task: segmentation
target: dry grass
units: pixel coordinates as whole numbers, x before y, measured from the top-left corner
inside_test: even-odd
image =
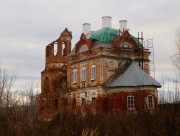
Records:
[[[42,136],[52,136],[50,135],[57,136],[116,136],[126,136],[124,135],[133,136],[180,136],[180,104],[166,105],[162,105],[158,108],[160,109],[158,113],[152,115],[147,113],[142,112],[135,115],[108,114],[98,114],[94,115],[89,112],[84,116],[79,114],[75,115],[67,112],[59,115],[50,122],[46,122],[37,120],[36,116],[36,112],[32,112],[26,107],[17,107],[5,109],[0,109],[0,135],[5,136]]]

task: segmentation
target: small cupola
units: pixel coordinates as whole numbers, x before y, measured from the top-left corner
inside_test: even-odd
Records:
[[[83,32],[86,36],[89,32],[90,34],[90,28],[91,24],[87,23],[84,23],[83,26]]]
[[[121,20],[119,21],[120,29],[122,32],[126,30],[127,30],[127,20]]]
[[[102,28],[106,27],[110,27],[111,29],[111,21],[112,17],[108,16],[104,16],[103,18],[102,16]]]

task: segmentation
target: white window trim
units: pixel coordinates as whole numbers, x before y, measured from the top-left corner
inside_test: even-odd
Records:
[[[94,65],[92,65],[91,70],[91,80],[95,80],[96,78],[96,66]],[[93,72],[93,70],[94,70],[94,71]]]
[[[77,83],[77,69],[74,69],[73,72],[73,83]]]
[[[81,70],[81,81],[85,82],[86,80],[86,68],[84,66]]]
[[[148,95],[147,98],[147,105],[148,109],[154,109],[154,99],[153,95]],[[152,108],[150,105],[149,97],[152,97]]]
[[[134,96],[130,95],[128,96],[127,97],[127,109],[130,110],[134,110],[135,108],[135,102],[134,104],[135,101]],[[133,98],[133,103],[129,103],[129,98]]]

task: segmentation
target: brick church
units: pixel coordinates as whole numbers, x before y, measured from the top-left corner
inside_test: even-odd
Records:
[[[111,16],[104,16],[102,19],[102,28],[96,31],[91,31],[91,26],[88,22],[83,24],[83,31],[78,42],[71,48],[72,33],[67,28],[61,33],[59,38],[46,46],[45,54],[45,69],[41,73],[41,93],[38,99],[38,113],[41,118],[46,119],[51,118],[60,112],[66,110],[74,112],[85,112],[88,110],[95,112],[109,113],[110,112],[120,112],[125,113],[143,111],[157,111],[158,98],[157,93],[157,88],[162,87],[155,79],[150,76],[150,64],[149,56],[151,53],[147,48],[143,47],[143,38],[132,36],[127,28],[127,20],[120,20],[119,23],[120,28],[116,29],[111,27]]]

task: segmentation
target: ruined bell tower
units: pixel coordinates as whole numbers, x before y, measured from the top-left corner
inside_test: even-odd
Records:
[[[72,35],[70,31],[66,28],[61,34],[59,38],[48,45],[46,46],[45,53],[46,62],[45,65],[45,70],[41,72],[41,95],[38,102],[40,103],[39,106],[39,112],[41,117],[45,118],[49,118],[49,115],[57,111],[58,109],[58,105],[62,104],[61,103],[60,99],[62,95],[66,92],[67,72],[67,63],[68,59],[67,54],[68,56],[71,52],[71,43]]]

